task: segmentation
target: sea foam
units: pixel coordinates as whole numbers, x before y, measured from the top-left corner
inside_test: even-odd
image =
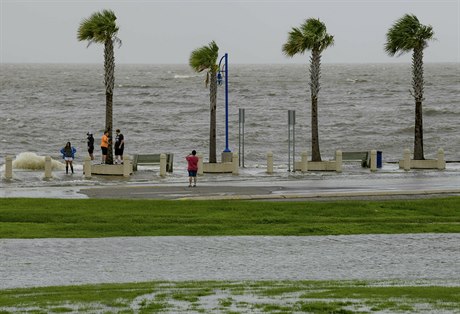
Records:
[[[23,152],[16,156],[15,160],[13,160],[13,168],[17,169],[38,170],[44,170],[45,166],[45,156],[40,156],[35,153],[31,152]],[[61,170],[65,169],[65,165],[57,160],[51,159],[52,169],[55,170]]]

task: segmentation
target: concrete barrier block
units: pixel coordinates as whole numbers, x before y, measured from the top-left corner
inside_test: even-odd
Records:
[[[8,180],[13,178],[13,157],[11,156],[6,156],[5,159],[5,171],[4,175],[5,179],[9,179]]]
[[[92,175],[92,168],[91,159],[88,155],[84,160],[84,167],[83,172],[84,170],[84,176],[86,179],[90,179]]]
[[[403,155],[403,169],[407,171],[410,170],[411,166],[410,150],[409,149],[405,149]]]
[[[335,171],[339,173],[341,173],[343,168],[342,164],[343,162],[343,155],[341,150],[337,150],[336,152],[335,161]]]
[[[301,154],[301,171],[304,173],[308,171],[308,156],[307,151],[303,151]]]
[[[440,170],[444,170],[446,168],[445,155],[444,151],[441,147],[438,151],[437,162],[437,168]]]
[[[232,172],[233,175],[238,175],[239,173],[239,157],[238,153],[233,153],[232,158],[233,167]]]
[[[370,161],[370,169],[373,173],[374,172],[377,170],[377,151],[375,150],[371,150]]]
[[[161,155],[160,153],[160,175],[161,177],[165,177],[166,175],[166,154],[162,153]]]
[[[133,171],[133,166],[131,158],[128,156],[127,155],[124,159],[123,164],[123,176],[125,177],[129,177]]]
[[[203,172],[206,173],[233,173],[233,166],[234,168],[233,162],[227,162],[223,163],[203,163]]]
[[[198,170],[197,174],[199,175],[203,175],[204,171],[203,162],[203,154],[199,153],[197,154],[198,158]]]
[[[48,178],[52,178],[52,165],[51,158],[50,156],[46,156],[45,159],[45,178],[50,179]]]
[[[272,174],[273,172],[273,154],[272,152],[268,152],[267,155],[267,172],[268,174]]]

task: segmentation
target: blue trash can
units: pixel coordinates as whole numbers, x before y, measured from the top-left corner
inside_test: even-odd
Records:
[[[377,151],[377,162],[376,162],[377,164],[377,168],[382,168],[382,151]]]

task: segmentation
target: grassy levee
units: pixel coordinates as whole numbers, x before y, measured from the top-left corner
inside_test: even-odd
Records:
[[[373,201],[294,202],[209,201],[166,201],[154,200],[44,199],[2,198],[0,204],[0,238],[67,238],[78,237],[87,238],[125,236],[174,236],[178,235],[195,236],[250,235],[302,236],[309,235],[337,235],[391,233],[460,233],[460,196],[440,199]]]

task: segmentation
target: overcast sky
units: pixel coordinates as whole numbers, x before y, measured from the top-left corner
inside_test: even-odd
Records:
[[[335,45],[323,52],[323,63],[410,62],[410,54],[399,57],[389,57],[383,50],[386,32],[397,19],[408,13],[415,14],[423,24],[433,26],[436,40],[431,42],[424,55],[425,62],[460,62],[460,0],[411,0],[382,1],[372,0],[354,1],[344,0],[326,1],[314,1],[310,0],[284,1],[179,0],[161,1],[150,0],[112,1],[82,0],[78,1],[64,0],[0,0],[1,19],[0,63],[100,63],[103,59],[103,46],[95,43],[87,48],[87,43],[78,41],[76,35],[80,22],[95,12],[104,9],[111,9],[116,13],[120,30],[118,36],[124,44],[115,51],[116,63],[186,64],[192,50],[215,40],[220,48],[220,54],[228,52],[231,63],[299,63],[308,62],[308,56],[285,57],[281,50],[292,27],[297,27],[309,17],[318,18],[326,24],[329,33],[335,36]]]

